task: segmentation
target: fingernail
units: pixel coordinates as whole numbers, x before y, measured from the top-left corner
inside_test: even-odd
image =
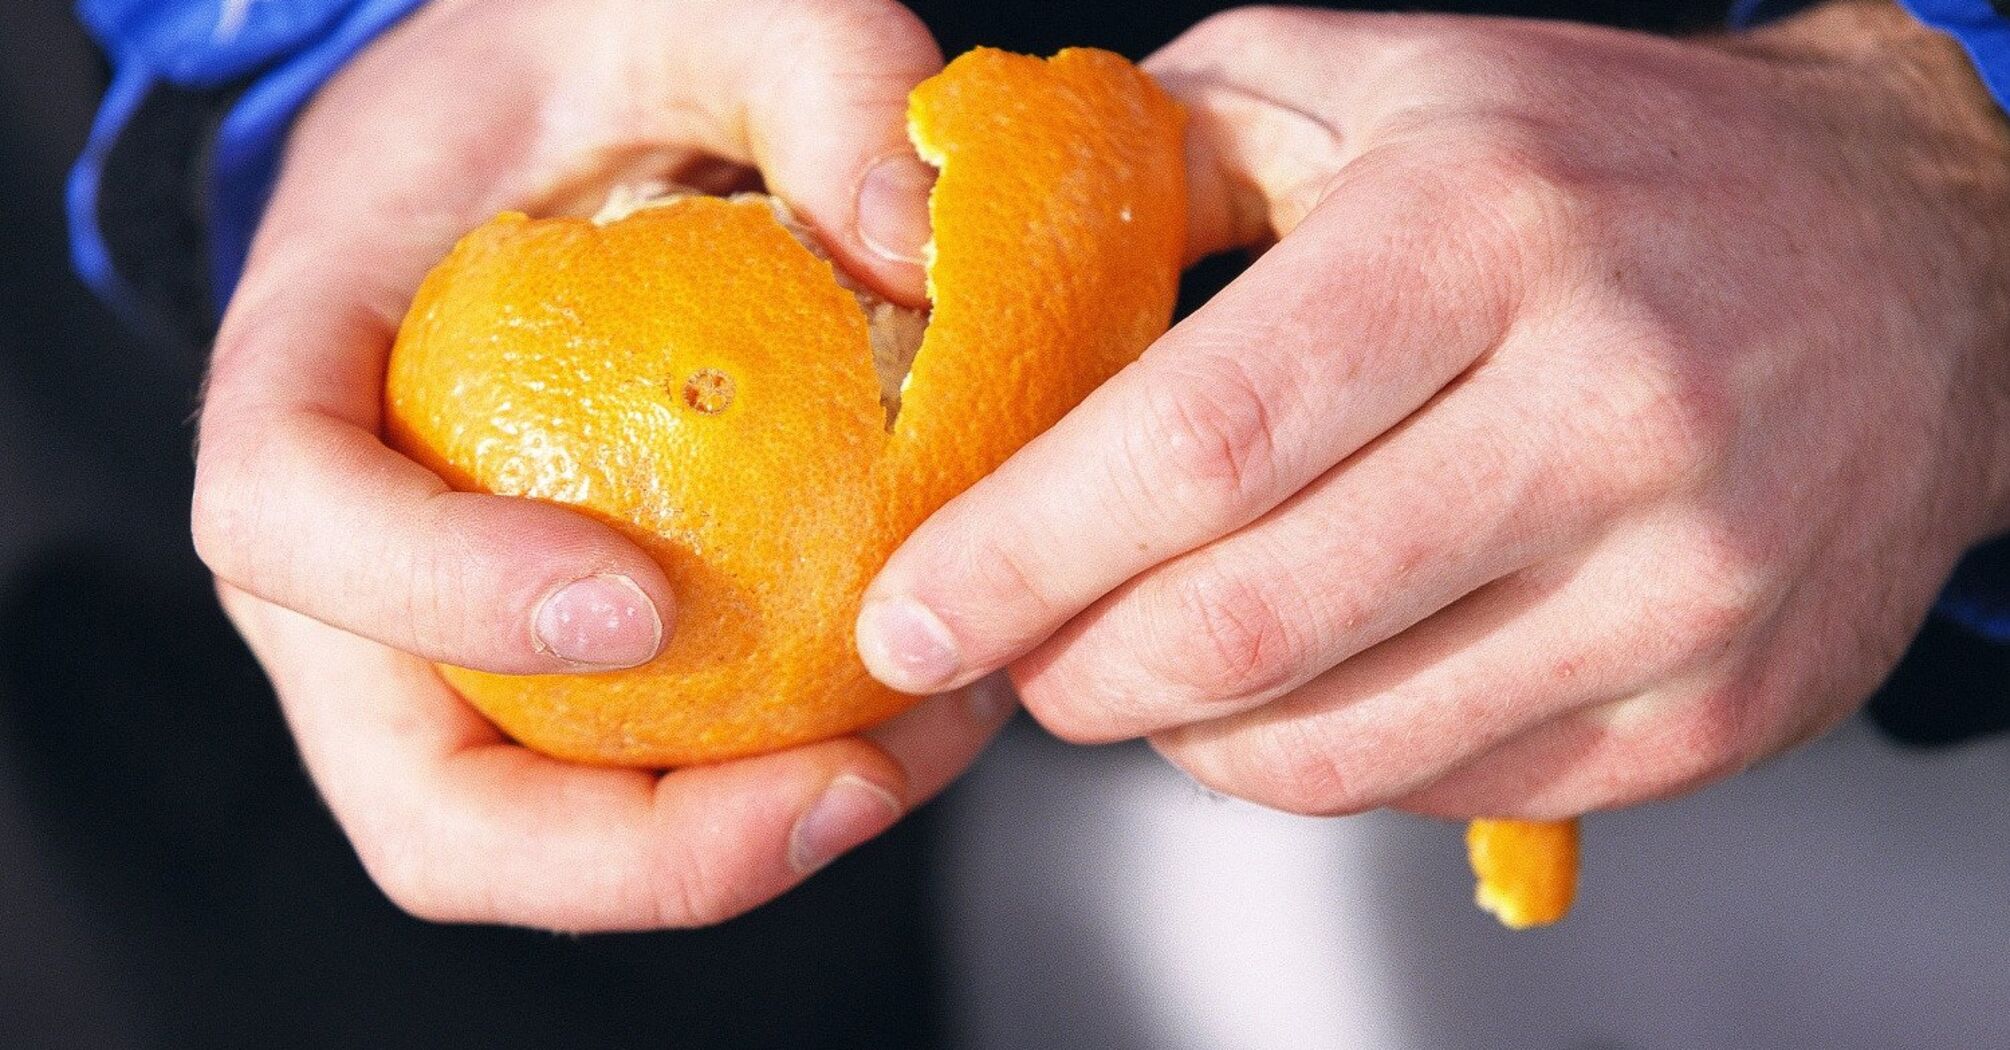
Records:
[[[924,261],[924,248],[931,235],[926,199],[936,177],[936,170],[912,155],[894,154],[877,161],[866,173],[859,185],[857,208],[860,237],[873,252],[888,260],[919,265]]]
[[[790,835],[789,860],[797,872],[806,874],[816,871],[839,856],[884,831],[898,819],[902,811],[899,801],[888,791],[856,775],[847,774],[837,777],[799,819]]]
[[[929,608],[910,598],[895,598],[872,601],[861,610],[857,631],[860,654],[873,676],[898,691],[919,695],[942,691],[961,669],[961,661],[954,638],[940,619]]]
[[[582,578],[564,586],[546,599],[535,615],[534,629],[540,648],[569,662],[600,668],[631,667],[653,658],[663,641],[663,624],[651,599],[629,578],[621,575],[603,574]]]

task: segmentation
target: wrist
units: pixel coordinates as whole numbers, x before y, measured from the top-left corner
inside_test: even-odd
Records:
[[[1970,133],[1987,139],[2010,134],[2010,125],[1967,54],[1954,38],[1923,23],[1895,0],[1827,0],[1786,18],[1732,38],[1740,48],[1789,62],[1823,65],[1880,82],[1922,108],[1926,116],[1965,126]]]
[[[1914,188],[1939,201],[1944,222],[1931,231],[1893,231],[1893,237],[1938,237],[1945,293],[1921,303],[1921,325],[1955,357],[1962,376],[1949,410],[1950,459],[1969,468],[1953,497],[1974,503],[1961,538],[1965,547],[2010,531],[2010,290],[2010,125],[1959,42],[1923,24],[1892,0],[1833,0],[1745,36],[1759,53],[1815,72],[1836,98],[1860,98],[1871,91],[1909,133],[1900,142],[1875,144],[1901,158],[1897,170]]]

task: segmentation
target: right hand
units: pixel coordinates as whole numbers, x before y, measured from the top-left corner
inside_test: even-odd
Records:
[[[509,674],[629,667],[652,658],[674,627],[674,596],[660,567],[614,529],[552,504],[457,491],[379,441],[383,370],[398,323],[422,275],[468,230],[506,208],[539,213],[589,210],[612,183],[656,177],[718,187],[758,174],[815,228],[843,265],[897,300],[918,301],[928,172],[903,135],[908,91],[943,64],[931,36],[907,10],[884,0],[806,3],[783,0],[435,0],[378,40],[322,91],[295,127],[282,174],[218,338],[201,426],[193,526],[197,549],[217,576],[225,607],[270,675],[310,771],[375,879],[397,903],[421,917],[588,930],[690,925],[720,920],[783,892],[816,867],[880,831],[963,769],[1002,722],[1007,705],[943,696],[870,733],[741,761],[658,774],[567,765],[512,745],[438,679],[432,661]],[[611,610],[627,627],[592,629]]]

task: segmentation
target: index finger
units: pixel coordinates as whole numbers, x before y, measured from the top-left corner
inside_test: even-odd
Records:
[[[1423,165],[1397,147],[1361,156],[1339,175],[1325,204],[1231,285],[1056,425],[923,524],[892,557],[868,591],[858,626],[859,649],[875,676],[898,690],[924,692],[953,687],[1013,661],[1104,594],[1138,573],[1251,522],[1406,417],[1498,343],[1506,330],[1515,293],[1509,269],[1458,228],[1468,209]]]

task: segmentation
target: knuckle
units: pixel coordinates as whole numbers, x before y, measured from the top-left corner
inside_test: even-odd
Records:
[[[1682,580],[1676,596],[1666,604],[1659,618],[1663,635],[1672,647],[1671,657],[1678,666],[1699,666],[1719,660],[1751,634],[1769,605],[1767,577],[1751,554],[1729,539],[1713,532],[1698,541],[1689,556],[1677,562]]]
[[[1687,713],[1678,729],[1677,743],[1681,752],[1692,757],[1691,770],[1700,775],[1720,775],[1741,766],[1747,737],[1752,698],[1748,690],[1741,687],[1727,686],[1705,693]]]
[[[1061,606],[1046,572],[1036,566],[1025,552],[1028,545],[1023,538],[1001,535],[987,529],[981,537],[964,549],[962,571],[953,577],[958,580],[958,589],[975,600],[967,603],[991,616],[1003,609],[1030,610],[1039,615]]]
[[[1681,651],[1690,661],[1705,662],[1721,656],[1743,638],[1753,625],[1759,612],[1753,603],[1731,595],[1713,599],[1701,598],[1690,601],[1678,614],[1677,637],[1681,639]]]
[[[1121,681],[1107,672],[1072,670],[1064,683],[1052,667],[1036,675],[1016,677],[1021,704],[1042,727],[1063,742],[1081,745],[1104,744],[1134,736],[1137,728],[1152,725],[1158,718],[1134,682]]]
[[[491,656],[508,647],[503,638],[524,620],[499,615],[494,603],[476,600],[487,585],[493,585],[487,554],[501,548],[486,541],[479,528],[481,504],[473,499],[435,497],[419,519],[421,542],[399,555],[387,555],[385,560],[396,557],[401,570],[387,577],[398,582],[403,624],[413,647],[419,652],[444,654],[479,647]]]
[[[258,536],[255,502],[248,492],[244,455],[232,444],[214,440],[206,445],[200,458],[192,496],[190,514],[191,538],[199,558],[218,576],[248,588],[254,582],[246,578],[245,560]]]
[[[1213,355],[1203,360],[1184,362],[1165,377],[1147,383],[1141,447],[1134,449],[1129,461],[1138,468],[1128,480],[1139,501],[1157,516],[1193,517],[1197,503],[1203,516],[1215,518],[1228,514],[1247,495],[1263,488],[1274,476],[1275,445],[1271,413],[1265,394],[1246,365],[1229,358]],[[1171,476],[1163,478],[1148,470],[1151,464],[1164,464]]]
[[[1740,687],[1728,686],[1708,691],[1680,710],[1670,712],[1658,733],[1656,751],[1668,757],[1647,781],[1643,798],[1665,798],[1687,793],[1730,776],[1747,766],[1747,741],[1751,698],[1748,691]]]
[[[222,578],[233,579],[234,552],[242,548],[245,531],[242,516],[225,492],[219,491],[219,484],[210,476],[199,475],[193,494],[191,506],[191,537],[197,555],[212,572]]]
[[[1302,721],[1288,720],[1225,731],[1189,726],[1154,735],[1150,742],[1167,759],[1208,790],[1288,813],[1312,816],[1332,816],[1363,812],[1377,804],[1360,779],[1350,774],[1347,762]]]
[[[924,23],[904,5],[880,0],[768,0],[760,5],[768,16],[764,24],[774,43],[785,48],[801,62],[841,82],[883,84],[887,98],[904,97],[905,91],[897,86],[902,76],[920,60],[936,54],[936,46]],[[771,69],[784,75],[802,71],[800,65],[781,64]],[[801,86],[827,82],[823,77],[791,81]]]
[[[1611,809],[1682,796],[1735,774],[1749,765],[1752,749],[1754,691],[1742,685],[1726,683],[1689,696],[1653,701],[1657,709],[1641,712],[1636,723],[1617,738],[1618,747],[1606,754],[1586,777],[1583,808]]]
[[[703,850],[681,840],[663,840],[659,848],[667,854],[652,863],[647,887],[656,927],[670,929],[710,926],[732,919],[752,907],[754,903],[735,890],[734,881],[722,877]]]
[[[1735,402],[1727,385],[1706,365],[1711,354],[1662,326],[1650,326],[1650,330],[1634,337],[1634,346],[1619,355],[1631,365],[1608,386],[1609,431],[1604,437],[1613,444],[1614,454],[1605,458],[1624,489],[1641,497],[1655,497],[1694,484],[1723,459],[1734,440],[1737,423]]]
[[[1319,735],[1300,721],[1286,720],[1250,732],[1233,762],[1241,797],[1273,809],[1305,816],[1338,816],[1362,812],[1373,807],[1373,802],[1365,796],[1365,786]]]
[[[656,926],[670,929],[712,926],[736,916],[741,909],[734,907],[712,882],[685,872],[675,872],[662,875],[655,893]]]
[[[1538,272],[1553,268],[1559,260],[1576,260],[1598,240],[1614,210],[1607,179],[1543,121],[1491,112],[1451,117],[1434,116],[1430,132],[1432,147],[1419,155],[1424,183],[1435,188],[1446,215],[1456,216],[1476,248],[1484,246],[1502,262],[1519,262],[1523,269]]]
[[[1303,648],[1280,601],[1280,587],[1274,581],[1260,581],[1242,573],[1208,570],[1185,574],[1167,587],[1172,629],[1161,634],[1148,667],[1153,676],[1205,700],[1230,700],[1266,694],[1286,685],[1298,671]]]

